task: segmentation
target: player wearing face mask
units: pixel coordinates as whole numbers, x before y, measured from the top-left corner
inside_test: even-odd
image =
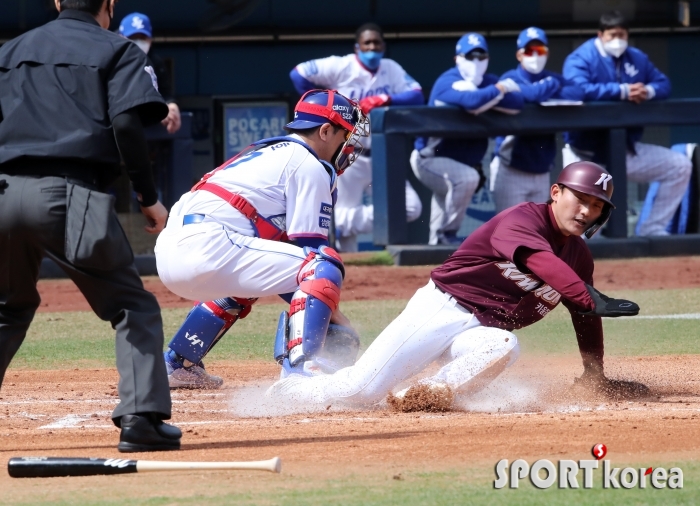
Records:
[[[540,135],[512,136],[498,137],[491,167],[490,188],[494,197],[497,213],[522,202],[544,202],[549,198],[550,180],[549,172],[553,167],[556,147],[554,134]],[[525,101],[539,103],[551,99],[583,100],[584,94],[583,89],[573,82],[564,78],[561,74],[544,70],[548,56],[548,40],[544,31],[535,27],[529,27],[518,35],[516,57],[520,63],[516,69],[506,72],[500,79],[511,79],[518,84]]]
[[[415,148],[411,156],[411,166],[417,178],[433,191],[430,225],[430,244],[457,244],[461,242],[456,236],[468,206],[474,193],[484,181],[481,164],[488,145],[488,139],[446,139],[431,137],[418,137],[415,142]],[[517,83],[511,79],[499,80],[496,75],[486,73],[488,65],[488,46],[483,36],[475,33],[468,33],[459,40],[456,46],[455,66],[442,74],[433,86],[429,101],[429,106],[458,106],[475,115],[492,108],[504,112],[514,114],[522,110],[523,98]]]
[[[630,101],[638,104],[647,100],[658,100],[668,98],[671,88],[670,80],[653,64],[645,53],[634,47],[628,47],[629,32],[626,20],[617,10],[601,15],[598,36],[585,42],[566,58],[563,70],[564,77],[572,80],[583,88],[586,101]],[[692,169],[692,163],[684,154],[675,152],[667,148],[640,142],[643,132],[643,128],[628,128],[627,133],[627,151],[626,162],[628,179],[635,182],[659,181],[660,185],[649,219],[641,224],[637,234],[644,236],[667,235],[666,227],[677,208],[686,190]],[[565,136],[566,145],[562,152],[564,165],[580,160],[591,160],[601,164],[606,162],[608,134],[606,130],[569,131]]]
[[[166,64],[158,55],[151,51],[153,39],[152,26],[149,17],[143,13],[134,12],[124,17],[120,23],[119,34],[135,43],[143,52],[147,54],[156,78],[158,90],[166,101],[170,114],[161,122],[171,134],[177,132],[181,127],[181,116],[179,108],[174,99],[172,80]]]

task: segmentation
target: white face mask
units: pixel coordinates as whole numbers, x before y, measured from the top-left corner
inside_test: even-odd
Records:
[[[546,64],[548,56],[544,55],[537,55],[535,54],[531,56],[523,56],[521,62],[522,67],[529,73],[534,74],[538,74],[542,72]]]
[[[456,65],[460,73],[464,80],[472,82],[476,86],[480,85],[487,68],[489,60],[487,59],[474,61],[465,59],[462,55],[456,57]]]
[[[151,40],[137,39],[132,41],[145,53],[148,54],[149,51],[151,46]]]
[[[618,59],[626,50],[628,46],[627,40],[618,38],[615,38],[611,40],[602,43],[604,50],[610,55]]]

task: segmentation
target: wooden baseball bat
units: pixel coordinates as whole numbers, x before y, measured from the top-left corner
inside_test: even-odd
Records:
[[[8,472],[11,477],[20,478],[81,476],[123,474],[129,473],[179,470],[260,470],[281,473],[281,459],[277,457],[263,461],[237,462],[195,462],[153,461],[118,459],[76,458],[70,457],[15,457],[8,460]]]

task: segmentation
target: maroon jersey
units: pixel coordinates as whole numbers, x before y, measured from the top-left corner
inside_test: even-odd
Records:
[[[549,204],[522,203],[501,213],[480,227],[464,241],[457,251],[439,267],[432,271],[431,278],[438,287],[475,315],[483,325],[508,330],[518,329],[537,322],[558,305],[561,300],[570,311],[582,353],[602,362],[603,350],[602,324],[599,317],[579,315],[578,311],[594,309],[594,304],[584,284],[593,285],[593,258],[581,237],[561,235]]]

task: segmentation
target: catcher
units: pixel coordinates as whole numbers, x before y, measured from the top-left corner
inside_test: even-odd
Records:
[[[539,321],[562,302],[570,312],[584,366],[584,373],[576,382],[616,397],[640,396],[648,392],[646,387],[638,383],[609,380],[604,373],[604,344],[601,318],[638,315],[639,305],[629,301],[609,298],[593,288],[593,259],[581,236],[591,237],[606,223],[614,206],[611,201],[613,190],[612,176],[593,162],[578,162],[565,167],[550,191],[551,200],[544,204],[524,203],[507,209],[476,230],[445,263],[432,271],[430,281],[413,296],[406,308],[377,338],[355,364],[330,375],[307,376],[292,374],[274,384],[267,392],[267,396],[289,398],[298,403],[324,403],[340,401],[353,405],[365,405],[380,401],[400,383],[414,376],[436,360],[442,365],[436,374],[388,397],[390,402],[398,410],[424,409],[433,410],[449,409],[455,393],[474,392],[486,385],[517,359],[519,352],[518,338],[511,332]]]

